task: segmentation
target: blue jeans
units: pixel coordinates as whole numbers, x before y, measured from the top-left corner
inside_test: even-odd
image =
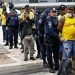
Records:
[[[63,44],[63,49],[64,47],[63,54],[63,59],[72,58],[70,57],[75,57],[75,40],[66,40],[68,41],[64,41]]]

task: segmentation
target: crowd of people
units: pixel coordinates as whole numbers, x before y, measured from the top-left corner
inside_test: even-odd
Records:
[[[57,12],[56,8],[48,8],[43,11],[42,12],[38,9],[35,10],[28,5],[24,6],[26,7],[21,8],[21,14],[18,15],[16,11],[15,12],[14,4],[11,2],[9,2],[9,5],[10,13],[7,13],[6,10],[6,5],[5,7],[4,3],[0,3],[0,22],[2,27],[3,33],[3,42],[7,42],[5,44],[5,46],[9,46],[9,49],[12,49],[14,45],[14,48],[18,48],[17,43],[18,45],[18,34],[19,34],[21,42],[20,44],[21,46],[22,51],[24,54],[24,61],[27,61],[28,59],[28,55],[30,52],[30,59],[32,60],[36,60],[36,59],[37,58],[41,58],[43,61],[43,66],[49,68],[49,72],[54,73],[59,69],[59,61],[61,61],[63,59],[71,59],[75,60],[75,15],[74,8],[72,7],[68,7],[64,5],[61,5],[59,8],[59,16],[58,14],[58,10]],[[37,49],[38,50],[37,57],[35,58],[34,56],[35,52],[34,45],[34,40],[36,41]]]

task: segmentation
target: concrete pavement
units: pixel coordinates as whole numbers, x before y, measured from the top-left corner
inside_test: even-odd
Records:
[[[9,47],[10,46],[2,46],[6,43],[2,41],[4,40],[1,39],[3,39],[2,34],[2,28],[0,25],[0,37],[1,35],[0,39],[0,43],[3,49],[4,50],[0,49],[0,52],[3,51],[3,54],[0,54],[0,63],[1,61],[0,66],[0,75],[17,75],[15,74],[20,75],[39,75],[37,74],[42,75],[40,74],[47,75],[57,75],[55,74],[51,74],[47,71],[49,70],[45,70],[42,65],[42,60],[38,59],[34,61],[28,60],[29,61],[24,61],[24,55],[25,54],[21,53],[20,45],[17,46],[20,48],[16,49],[14,48],[10,50]],[[37,50],[35,54],[34,56],[36,56],[37,52]],[[37,49],[36,46],[35,44],[35,49]],[[46,71],[45,73],[43,70],[43,69]],[[15,72],[14,74],[12,73]],[[34,73],[35,72],[37,73]]]

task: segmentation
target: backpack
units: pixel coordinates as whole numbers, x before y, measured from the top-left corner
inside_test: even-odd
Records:
[[[60,64],[58,74],[56,75],[72,75],[72,61],[68,59],[63,59]]]

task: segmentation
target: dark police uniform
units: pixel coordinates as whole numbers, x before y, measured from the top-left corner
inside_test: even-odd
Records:
[[[41,47],[42,57],[43,61],[43,65],[45,68],[47,63],[46,58],[46,47],[44,41],[45,40],[44,37],[44,28],[45,20],[47,16],[50,11],[49,7],[48,9],[47,9],[39,16],[38,25],[38,30],[39,36]]]
[[[10,14],[7,20],[7,23],[8,23],[8,29],[9,29],[9,43],[10,43],[10,49],[12,48],[13,45],[14,45],[15,48],[17,48],[17,43],[18,43],[18,22],[20,22],[18,21],[18,17],[17,14],[14,15],[13,14]],[[13,38],[15,39],[13,40]],[[14,41],[14,42],[13,42]],[[14,43],[14,44],[13,44]]]
[[[39,14],[37,14],[34,19],[34,20],[36,27],[35,34],[35,38],[37,46],[37,53],[38,51],[37,56],[36,58],[40,58],[41,56],[41,46],[39,36],[38,26]]]
[[[53,69],[53,65],[54,66],[53,64],[52,53],[53,55],[55,65],[55,69],[58,69],[59,65],[59,60],[58,62],[59,54],[59,37],[57,29],[58,21],[57,17],[54,17],[48,16],[46,19],[45,29],[46,39],[45,41],[47,50],[47,58],[49,66],[49,68]]]

